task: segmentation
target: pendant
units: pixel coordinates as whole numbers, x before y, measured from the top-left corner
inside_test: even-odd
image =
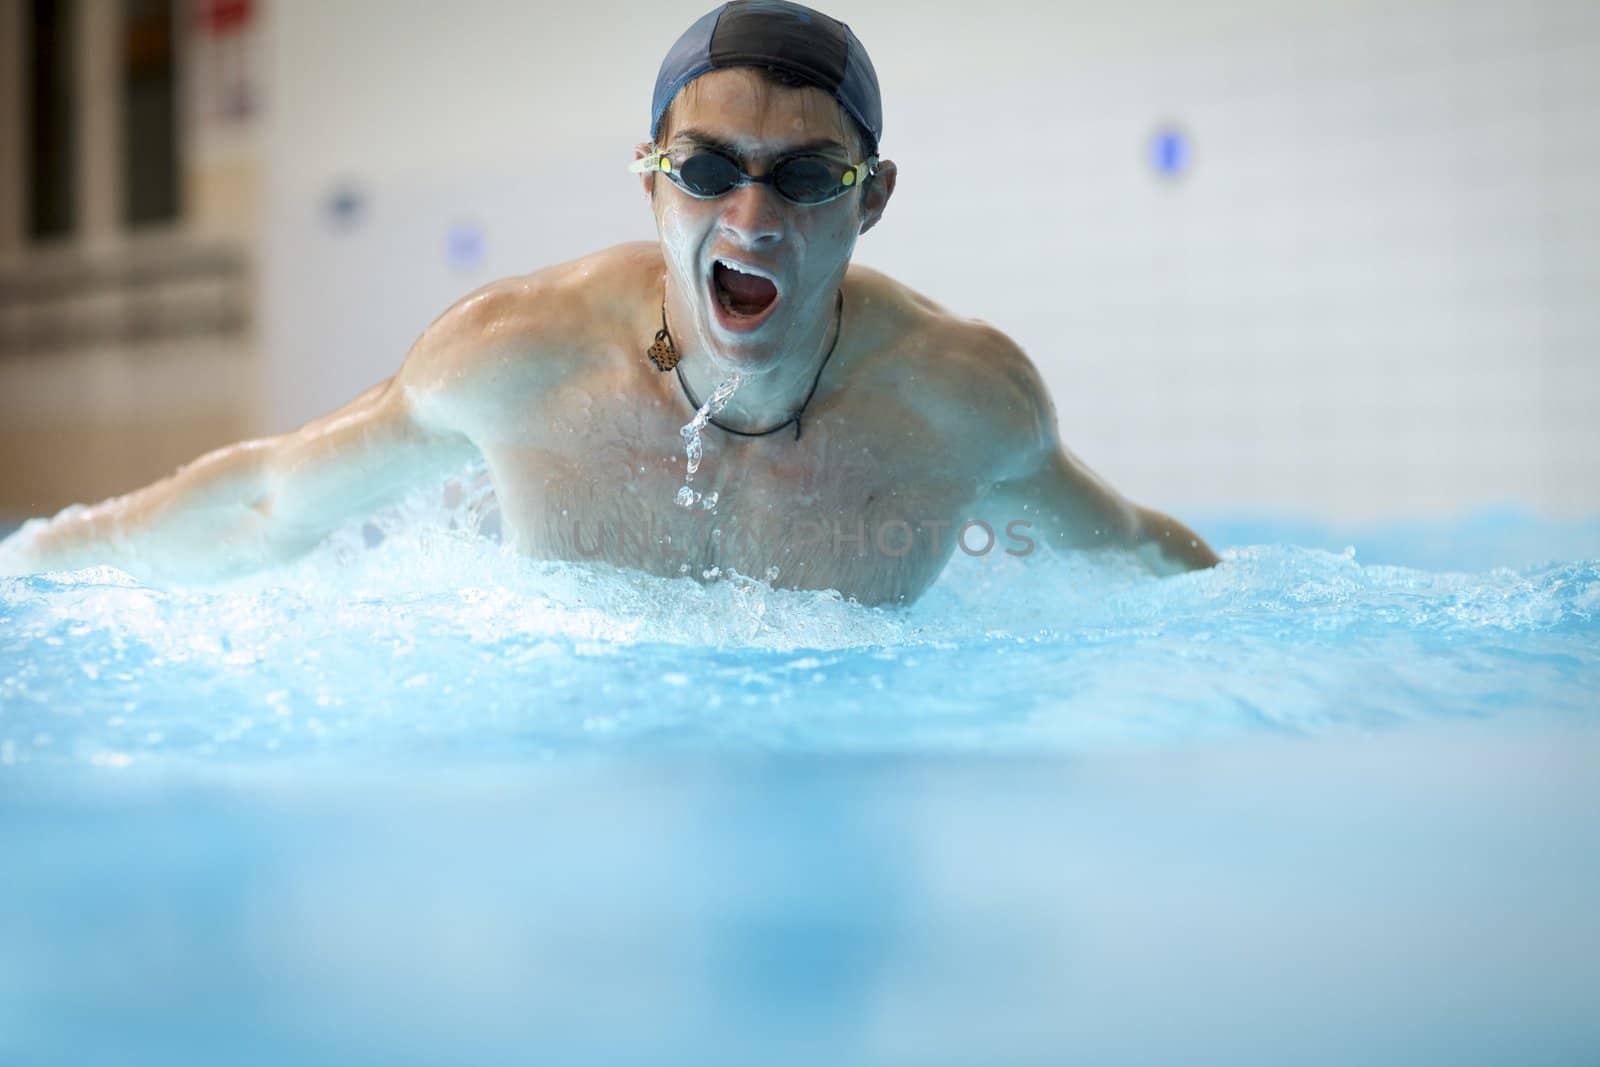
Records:
[[[664,372],[673,370],[679,361],[680,357],[667,330],[664,328],[655,335],[654,343],[648,348],[647,353],[649,358],[659,371]]]

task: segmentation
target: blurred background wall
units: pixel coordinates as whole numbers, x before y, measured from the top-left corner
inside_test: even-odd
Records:
[[[256,236],[259,229],[257,110],[249,81],[257,35],[250,0],[0,0],[0,520],[14,520],[127,490],[208,449],[250,431],[258,423],[259,350],[255,342]]]
[[[884,153],[902,168],[894,203],[856,253],[961,314],[994,322],[1026,347],[1051,385],[1066,442],[1136,500],[1178,511],[1267,510],[1355,520],[1515,503],[1559,515],[1600,511],[1600,121],[1600,6],[1587,0],[1291,3],[1132,0],[1118,4],[853,0],[835,8],[871,49],[885,93]],[[286,430],[391,374],[425,324],[471,287],[654,232],[636,180],[624,170],[647,125],[649,93],[662,52],[711,2],[616,3],[229,0],[0,0],[0,315],[0,513],[20,517],[130,487],[233,435]],[[130,123],[134,22],[170,12],[176,193],[163,219],[129,222],[130,165],[165,143]],[[40,75],[40,33],[62,34],[71,70]],[[38,225],[57,201],[75,206],[66,235]],[[83,336],[94,311],[124,325]],[[43,121],[76,156],[29,131]],[[51,77],[67,89],[40,103]]]

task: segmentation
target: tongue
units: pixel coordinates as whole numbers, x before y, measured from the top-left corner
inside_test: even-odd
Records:
[[[751,315],[759,313],[777,298],[777,287],[767,279],[733,270],[718,262],[714,266],[714,276],[717,284],[728,296],[731,310],[741,314]]]

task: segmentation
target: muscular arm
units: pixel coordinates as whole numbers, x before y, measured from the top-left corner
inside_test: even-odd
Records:
[[[497,328],[521,299],[502,285],[468,297],[434,323],[412,349],[401,372],[341,408],[290,433],[232,445],[207,454],[150,486],[91,507],[73,506],[47,523],[31,522],[0,550],[0,571],[36,572],[110,563],[145,579],[212,580],[254,571],[302,555],[337,527],[391,502],[427,479],[444,477],[470,459],[475,452],[459,418],[459,394],[471,386],[468,368],[485,349],[506,347],[506,332]]]
[[[380,384],[342,408],[289,434],[235,444],[209,453],[150,486],[94,506],[70,508],[30,534],[19,546],[22,566],[29,570],[60,570],[107,562],[145,579],[214,580],[258,570],[302,555],[338,526],[390,502],[428,476],[442,477],[472,455],[465,439],[429,430],[413,418],[405,395],[391,380]]]
[[[1031,528],[1022,528],[1056,549],[1081,549],[1115,547],[1132,549],[1151,570],[1162,575],[1209,567],[1221,561],[1200,536],[1172,516],[1133,504],[1098,477],[1069,452],[1059,446],[1039,456],[1033,471],[997,484],[986,499],[984,509],[999,530],[1014,519],[1032,522]]]
[[[1221,561],[1200,536],[1173,517],[1132,503],[1087,467],[1061,443],[1054,408],[1044,384],[1026,356],[999,331],[985,331],[985,363],[1009,391],[1009,399],[997,406],[999,426],[994,438],[1008,443],[996,466],[997,479],[979,507],[998,531],[1014,520],[1031,522],[1025,532],[1037,535],[1053,548],[1069,550],[1108,547],[1130,548],[1154,573],[1167,574],[1210,567]]]

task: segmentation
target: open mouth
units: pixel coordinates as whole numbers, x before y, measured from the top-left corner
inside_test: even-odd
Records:
[[[712,278],[715,295],[725,311],[734,318],[753,318],[761,316],[778,298],[777,285],[769,278],[744,271],[719,259],[714,262]]]

